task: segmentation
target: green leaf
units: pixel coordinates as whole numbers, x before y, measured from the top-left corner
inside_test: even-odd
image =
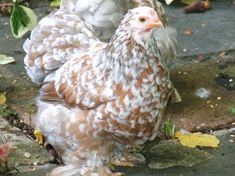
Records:
[[[7,106],[5,105],[0,105],[0,116],[5,117],[11,116],[15,116],[18,114],[14,111],[8,110]]]
[[[2,54],[0,54],[0,65],[3,65],[8,64],[16,61],[15,60],[13,57],[11,57],[7,56]]]
[[[26,32],[30,31],[36,26],[37,22],[37,17],[31,9],[27,7],[20,5],[16,4],[13,8],[13,9],[10,20],[12,33],[15,36],[13,37],[19,38],[23,36]]]
[[[51,7],[56,8],[60,6],[60,4],[61,0],[52,0],[50,4]]]
[[[235,116],[235,108],[231,108],[230,112],[231,114],[231,115]]]

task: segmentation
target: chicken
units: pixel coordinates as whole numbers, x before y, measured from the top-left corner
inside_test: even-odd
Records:
[[[62,0],[61,3],[60,9],[53,12],[41,20],[31,34],[30,38],[24,44],[24,49],[27,54],[24,60],[27,72],[32,81],[40,86],[46,77],[52,76],[52,72],[57,69],[67,61],[70,57],[72,55],[81,51],[87,51],[90,46],[93,45],[94,41],[108,39],[113,35],[114,31],[119,24],[121,19],[128,9],[136,6],[147,5],[154,8],[157,12],[161,21],[164,23],[165,28],[157,28],[153,36],[155,42],[152,43],[159,45],[155,48],[165,59],[165,62],[170,63],[175,58],[176,50],[176,46],[175,31],[167,26],[166,23],[165,13],[161,4],[156,0],[76,0]],[[86,23],[81,22],[80,16]],[[77,48],[80,46],[80,42],[82,42],[82,47]],[[87,26],[91,30],[87,31]]]
[[[36,126],[46,137],[48,141],[62,157],[66,165],[55,169],[49,174],[53,176],[115,176],[120,174],[111,172],[108,166],[113,158],[122,158],[128,147],[137,144],[143,144],[147,141],[155,139],[159,127],[163,119],[167,104],[173,90],[168,69],[162,56],[158,51],[158,46],[153,36],[156,28],[164,27],[155,10],[149,7],[143,6],[128,11],[108,43],[101,42],[95,36],[90,27],[75,14],[61,9],[54,12],[40,22],[38,27],[33,32],[41,31],[40,36],[44,46],[38,45],[36,50],[26,41],[25,49],[32,52],[27,54],[26,61],[30,68],[26,65],[29,73],[35,72],[35,77],[39,69],[45,76],[38,100],[38,111],[36,115]],[[46,48],[54,53],[56,57],[44,56],[41,60],[36,57],[47,53]],[[64,53],[63,49],[67,52],[74,50],[74,55],[59,54],[55,52]],[[60,33],[64,33],[64,38],[56,38]],[[69,33],[76,33],[77,37],[71,37]],[[67,26],[63,27],[65,19]],[[53,44],[47,44],[48,40]]]
[[[91,24],[98,37],[102,40],[109,40],[118,26],[124,14],[126,14],[127,10],[136,7],[143,5],[149,6],[155,9],[157,12],[162,22],[166,25],[166,20],[165,13],[164,9],[161,4],[158,0],[85,0],[87,1],[81,0],[62,0],[61,2],[61,6],[60,8],[80,15],[81,16],[83,20],[89,24]]]

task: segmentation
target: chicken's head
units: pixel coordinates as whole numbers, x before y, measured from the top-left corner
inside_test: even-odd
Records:
[[[144,32],[145,33],[151,32],[153,28],[160,27],[164,26],[163,25],[163,24],[160,20],[155,10],[149,7],[145,6],[141,7],[140,7],[130,10],[129,11],[125,18],[129,18],[129,22],[130,26],[131,27],[133,32],[136,32],[140,34]]]
[[[153,29],[158,27],[162,27],[164,26],[160,19],[159,18],[156,11],[155,10],[151,8],[146,6],[142,6],[134,9],[129,10],[122,22],[123,26],[125,26],[130,34],[137,43],[141,43],[147,41],[151,36]]]

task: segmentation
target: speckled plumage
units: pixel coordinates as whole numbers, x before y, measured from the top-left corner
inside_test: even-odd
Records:
[[[24,44],[24,50],[26,54],[24,61],[27,72],[33,82],[39,85],[43,83],[44,79],[51,79],[54,75],[54,71],[66,62],[73,54],[86,51],[95,44],[98,39],[105,40],[110,39],[121,20],[128,9],[143,5],[147,5],[153,8],[158,12],[158,16],[166,27],[166,19],[164,10],[161,4],[156,0],[76,0],[62,0],[61,3],[60,9],[54,11],[49,15],[43,18],[36,27]],[[167,63],[169,63],[175,58],[176,48],[175,30],[170,27],[155,29],[152,39],[154,45],[158,45],[157,47],[160,53]],[[82,20],[86,22],[85,24]]]
[[[77,25],[84,25],[78,32],[81,36],[85,30],[86,44],[92,46],[84,47],[79,47],[87,45],[79,45],[73,55],[68,55],[64,58],[60,58],[57,67],[48,68],[49,76],[45,71],[46,78],[40,92],[40,96],[38,102],[38,111],[36,119],[36,125],[44,134],[48,140],[62,156],[67,166],[57,168],[50,174],[64,176],[70,175],[83,176],[108,176],[115,175],[109,170],[107,166],[113,156],[122,155],[126,147],[130,145],[141,144],[156,137],[158,128],[161,123],[166,107],[172,91],[172,87],[169,74],[165,62],[157,45],[154,44],[155,40],[151,40],[154,31],[151,25],[159,24],[159,18],[156,12],[152,8],[146,7],[140,7],[129,11],[122,21],[112,38],[108,43],[101,42],[93,35],[88,26],[77,17]],[[37,65],[33,61],[32,70]],[[144,16],[145,22],[140,21]]]
[[[34,83],[42,84],[46,76],[50,75],[50,73],[57,69],[62,65],[70,58],[72,54],[77,53],[75,54],[86,52],[91,47],[97,43],[98,39],[93,33],[89,25],[84,22],[75,14],[62,10],[56,10],[44,18],[39,22],[37,26],[32,32],[29,39],[26,40],[23,46],[24,50],[27,54],[24,59],[25,67],[28,74]]]

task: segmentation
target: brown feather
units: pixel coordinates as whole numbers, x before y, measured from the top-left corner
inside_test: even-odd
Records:
[[[45,84],[41,87],[40,94],[40,100],[45,101],[60,102],[62,102],[60,97],[58,95],[55,88],[54,81],[53,82],[49,82]]]

